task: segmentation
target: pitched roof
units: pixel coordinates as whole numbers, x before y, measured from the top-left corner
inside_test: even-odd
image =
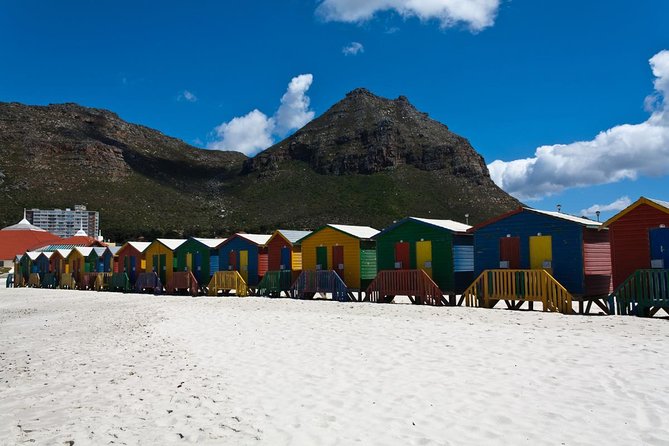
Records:
[[[602,223],[596,221],[559,212],[551,211],[546,211],[525,207],[519,207],[517,209],[504,213],[470,228],[467,232],[474,232],[479,229],[487,226],[519,213],[526,212],[530,212],[548,216],[559,219],[583,225],[584,226],[594,228],[598,228],[602,227]]]
[[[241,237],[259,246],[265,245],[272,236],[268,234],[252,234],[242,233],[238,233],[234,235],[240,237]]]
[[[121,247],[122,246],[108,246],[107,248],[111,253],[114,256],[120,251]]]
[[[105,247],[93,247],[93,251],[99,256],[103,256],[107,250],[107,248]]]
[[[328,226],[357,238],[362,239],[370,239],[379,233],[377,229],[367,226],[342,225],[332,224],[328,224]]]
[[[131,246],[135,249],[141,253],[142,253],[150,246],[151,242],[130,241],[126,243]]]
[[[93,247],[75,247],[73,251],[77,251],[78,252],[84,257],[88,257],[91,253],[93,251]]]
[[[26,254],[30,259],[30,260],[35,261],[42,253],[43,252],[33,251],[27,251]]]
[[[44,256],[48,259],[49,259],[53,256],[54,252],[52,251],[40,251],[40,255]]]
[[[661,200],[648,198],[644,197],[640,197],[639,199],[603,223],[604,228],[608,226],[639,206],[645,204],[650,206],[665,213],[669,213],[669,202]]]
[[[292,244],[294,244],[303,238],[309,235],[313,231],[294,230],[290,230],[280,229],[274,232],[279,233],[287,240]]]
[[[191,237],[195,240],[201,243],[211,249],[213,249],[217,248],[227,240],[226,238],[207,238]]]
[[[158,238],[160,239],[156,239],[156,241],[160,242],[171,250],[173,251],[186,241],[186,239],[176,239]]]
[[[385,228],[374,237],[375,238],[382,234],[386,233],[392,230],[408,221],[416,221],[421,223],[448,230],[453,232],[464,233],[472,227],[466,224],[451,220],[431,219],[412,217],[407,217],[394,223],[390,227]]]
[[[55,251],[58,253],[64,258],[66,258],[71,253],[72,249],[60,249],[60,248]]]
[[[100,246],[107,246],[93,237],[76,235],[68,238],[61,239],[60,243],[64,245],[69,245],[85,247]]]
[[[19,224],[10,226],[0,230],[0,260],[8,260],[13,259],[16,255],[21,254],[28,250],[32,250],[39,246],[57,242],[61,240],[58,236],[29,224],[29,222],[26,227],[27,220],[22,220]]]

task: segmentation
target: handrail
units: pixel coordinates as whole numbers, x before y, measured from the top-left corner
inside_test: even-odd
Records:
[[[483,271],[478,277],[463,293],[465,305],[471,307],[481,307],[491,308],[497,301],[502,300],[508,301],[513,300],[542,302],[544,311],[558,312],[569,315],[572,311],[572,295],[547,271],[542,269],[530,270],[518,270],[496,269]]]
[[[334,270],[304,270],[293,284],[292,291],[293,296],[304,299],[303,298],[311,297],[307,295],[331,293],[333,300],[344,302],[349,302],[351,298],[348,292],[348,288],[339,275]]]
[[[270,296],[279,294],[282,292],[289,292],[293,286],[294,283],[293,278],[293,271],[289,270],[283,270],[279,271],[267,271],[258,285],[258,294],[261,296]]]
[[[235,290],[238,297],[243,297],[248,296],[248,285],[238,271],[219,271],[214,273],[209,283],[208,287],[210,296],[216,296],[219,291],[230,290]]]
[[[435,282],[429,276],[424,270],[419,269],[417,270],[388,270],[380,271],[367,289],[365,300],[372,302],[381,302],[383,298],[387,296],[404,295],[411,296],[417,299],[422,303],[436,306],[445,305],[444,294]]]
[[[621,315],[638,314],[643,314],[652,307],[656,306],[665,307],[669,306],[669,269],[639,269],[626,278],[609,296],[609,303],[613,310],[617,310],[617,314]]]

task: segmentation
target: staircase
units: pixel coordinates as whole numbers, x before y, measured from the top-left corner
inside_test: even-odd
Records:
[[[114,291],[129,292],[131,288],[130,281],[126,273],[113,273],[110,280],[109,287],[109,291]]]
[[[533,302],[541,302],[544,311],[559,312],[565,314],[573,313],[572,304],[573,297],[566,289],[545,270],[517,270],[497,269],[497,270],[484,270],[477,279],[464,291],[463,296],[466,306],[492,308],[500,301],[505,301],[509,309],[519,309],[525,302],[529,302],[531,307]]]
[[[248,286],[238,271],[219,271],[214,273],[214,274],[208,285],[208,295],[215,296],[221,292],[226,293],[232,290],[235,290],[237,297],[243,297],[248,296]]]
[[[293,297],[301,299],[311,299],[317,294],[324,295],[331,294],[334,301],[346,302],[353,300],[346,285],[337,273],[333,270],[319,271],[307,270],[302,272],[293,285],[292,290]]]
[[[194,296],[198,296],[199,286],[197,280],[191,271],[184,272],[174,272],[171,278],[167,283],[166,288],[167,293],[175,294],[179,291],[185,291]]]
[[[288,297],[291,297],[291,291],[294,282],[293,277],[293,271],[289,270],[284,270],[282,271],[268,271],[263,277],[258,286],[258,293],[260,296],[273,297],[280,297],[282,292],[287,293]]]
[[[157,273],[153,272],[146,272],[144,273],[140,273],[135,283],[135,290],[140,293],[143,292],[151,292],[155,294],[161,294],[163,290],[163,286]]]
[[[366,291],[365,301],[387,303],[392,302],[394,297],[399,295],[404,296],[408,296],[412,303],[439,306],[447,304],[444,294],[436,284],[425,271],[420,270],[388,270],[379,272]]]
[[[669,314],[669,269],[642,269],[636,271],[626,279],[623,283],[619,285],[609,297],[609,304],[613,310],[617,310],[617,314],[624,315],[653,316],[658,310],[663,309]]]

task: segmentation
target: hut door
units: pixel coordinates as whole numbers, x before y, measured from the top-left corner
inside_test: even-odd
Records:
[[[233,250],[229,252],[228,259],[228,269],[232,271],[236,271],[238,269],[237,266],[237,258],[236,251]]]
[[[669,268],[669,228],[656,228],[649,231],[651,262],[651,268],[657,268],[664,269]]]
[[[193,254],[191,253],[187,253],[186,256],[186,265],[185,271],[193,271]]]
[[[167,265],[166,258],[166,254],[161,254],[159,257],[159,274],[162,284],[166,284],[167,278],[166,280]]]
[[[513,269],[520,269],[520,237],[504,237],[500,239],[500,268]]]
[[[204,277],[202,273],[202,253],[198,252],[196,252],[194,256],[193,261],[194,262],[192,266],[195,273],[196,279],[201,282],[203,281]]]
[[[410,269],[410,250],[408,242],[399,242],[395,244],[395,269]]]
[[[136,257],[132,256],[128,256],[127,258],[126,256],[126,261],[128,262],[129,266],[127,270],[128,276],[129,276],[129,280],[134,284],[136,277]]]
[[[333,268],[338,274],[344,280],[344,246],[332,246],[332,252]]]
[[[529,238],[530,252],[530,269],[544,269],[551,273],[552,273],[552,236],[532,236]]]
[[[417,268],[424,270],[432,279],[432,248],[431,241],[420,241],[416,243],[416,254]]]
[[[291,249],[288,247],[282,247],[281,250],[281,260],[280,269],[283,270],[290,270],[291,268]]]
[[[99,259],[98,257],[98,267],[97,272],[101,273],[104,272],[105,272],[105,261],[104,257],[100,257]]]
[[[327,255],[327,247],[321,246],[316,248],[316,269],[319,270],[327,270],[328,268]]]
[[[239,253],[240,269],[240,273],[244,280],[248,283],[248,250],[240,250]]]

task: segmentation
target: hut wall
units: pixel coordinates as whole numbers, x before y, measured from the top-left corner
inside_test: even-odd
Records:
[[[302,253],[302,264],[304,270],[315,270],[317,262],[317,247],[325,247],[327,254],[328,269],[336,271],[336,265],[333,265],[333,246],[342,246],[344,251],[344,275],[343,279],[348,288],[361,288],[360,241],[356,238],[336,230],[329,227],[326,227],[314,233],[303,241],[301,245]]]
[[[570,293],[579,294],[584,294],[583,226],[579,224],[531,212],[526,211],[514,214],[477,229],[474,234],[475,277],[479,275],[485,269],[500,269],[500,239],[509,235],[520,238],[520,269],[530,269],[530,237],[535,236],[539,233],[544,236],[551,236],[552,252],[552,274]]]
[[[651,268],[650,257],[650,250],[649,229],[657,228],[663,224],[669,228],[669,214],[646,204],[642,203],[609,225],[612,257],[613,283],[614,288],[620,284],[637,269]]]
[[[259,282],[258,270],[259,258],[259,249],[257,245],[241,237],[233,236],[224,243],[219,249],[219,263],[221,271],[229,270],[231,265],[230,258],[231,251],[235,259],[234,265],[232,265],[233,269],[239,271],[246,281],[249,286],[256,286]],[[247,251],[247,257],[248,261],[247,270],[243,271],[242,264],[242,251]]]
[[[407,221],[377,236],[377,270],[395,270],[395,245],[401,242],[408,243],[409,251],[409,265],[402,269],[425,269],[424,265],[418,265],[416,243],[422,240],[431,242],[432,256],[432,261],[431,275],[436,284],[444,291],[453,290],[455,287],[453,245],[453,235],[451,231],[411,220]],[[472,236],[463,236],[470,240]]]
[[[584,228],[583,233],[584,249],[584,278],[585,294],[591,296],[602,295],[609,294],[612,290],[612,271],[610,243],[608,230],[601,230]]]

